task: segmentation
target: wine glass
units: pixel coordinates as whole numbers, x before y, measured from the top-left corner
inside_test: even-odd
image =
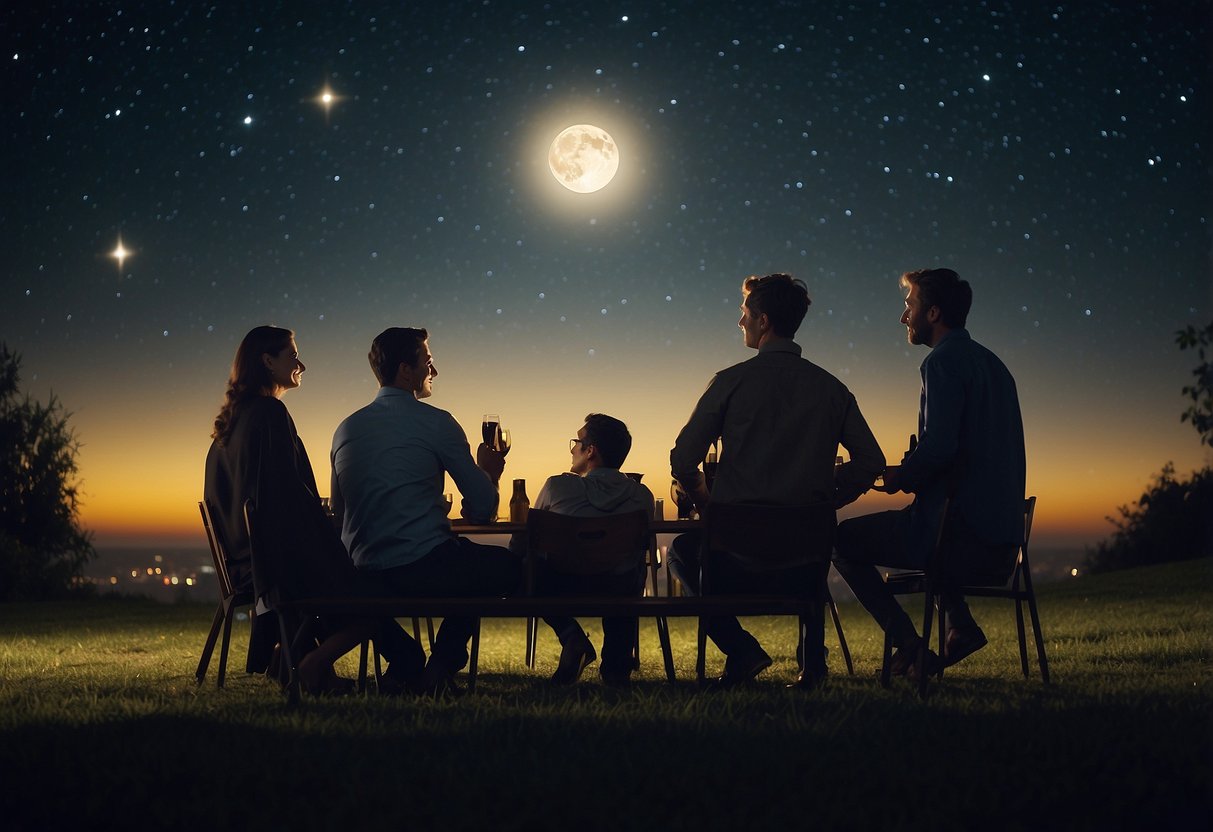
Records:
[[[498,449],[503,455],[507,455],[512,445],[511,432],[509,429],[499,429],[498,434]]]
[[[482,418],[482,440],[485,445],[491,449],[497,450],[500,425],[500,417],[496,414],[484,414]]]

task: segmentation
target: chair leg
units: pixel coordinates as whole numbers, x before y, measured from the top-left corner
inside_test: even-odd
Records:
[[[942,596],[938,596],[937,609],[937,616],[938,620],[937,627],[937,640],[938,644],[937,653],[940,659],[938,666],[938,678],[942,679],[944,674],[944,663],[942,661],[945,649],[945,613]]]
[[[420,623],[418,616],[412,617],[413,633],[413,637],[419,644],[421,640]]]
[[[921,699],[926,697],[928,686],[928,677],[926,671],[926,658],[929,650],[931,630],[935,612],[934,606],[936,591],[933,583],[928,578],[928,582],[925,593],[923,631],[917,658],[918,691]]]
[[[638,617],[635,621],[633,646],[632,651],[632,667],[633,671],[639,671],[641,662],[640,653],[640,622]]]
[[[529,669],[533,670],[535,666],[536,656],[537,618],[529,617],[526,620],[526,650],[525,659],[526,665]]]
[[[1042,681],[1045,685],[1050,683],[1047,661],[1043,636],[1040,625],[1036,600],[1029,570],[1025,568],[1024,574],[1025,590],[1027,597],[1039,662],[1042,675]]]
[[[845,663],[847,669],[848,675],[854,675],[854,671],[852,659],[844,634],[836,604],[832,596],[827,592],[827,596],[829,608],[839,641],[840,647]]]
[[[476,617],[473,632],[470,656],[468,688],[468,692],[474,692],[476,684],[478,672],[478,659],[480,640],[480,619]]]
[[[698,685],[702,688],[706,683],[706,674],[705,670],[706,652],[706,635],[707,623],[705,618],[701,617],[698,619],[697,638],[696,676]]]
[[[659,616],[655,620],[657,625],[659,640],[663,656],[663,661],[667,679],[670,684],[674,683],[676,679],[668,626],[668,620],[664,617]]]
[[[211,627],[204,645],[197,668],[195,678],[198,685],[202,685],[225,615],[225,606],[221,601],[216,610]]]
[[[291,632],[285,613],[279,612],[278,618],[281,656],[280,661],[285,663],[287,671],[287,680],[285,691],[289,708],[293,708],[299,706],[301,700],[300,691],[301,684],[298,673],[297,662],[294,655],[293,640],[296,634]]]
[[[224,688],[226,668],[228,656],[232,623],[234,616],[234,610],[229,601],[224,604],[224,621],[220,653],[219,665],[217,669],[217,684],[219,688]]]
[[[357,688],[359,693],[365,693],[367,688],[368,654],[369,639],[364,639],[361,643],[360,647],[359,666],[357,682]]]

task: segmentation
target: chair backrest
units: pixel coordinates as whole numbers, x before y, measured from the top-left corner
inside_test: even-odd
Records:
[[[532,556],[543,555],[551,569],[567,574],[586,575],[610,573],[627,564],[640,562],[640,557],[647,548],[649,516],[644,510],[597,517],[581,517],[559,514],[547,510],[530,509],[527,519],[527,548]]]
[[[213,521],[213,510],[208,501],[204,499],[198,503],[204,527],[212,555],[214,567],[220,586],[223,599],[233,596],[234,592],[227,564],[227,547],[223,537],[223,530]]]
[[[952,580],[974,586],[1000,586],[1009,582],[1017,584],[1023,571],[1029,569],[1028,550],[1037,496],[1025,498],[1023,505],[1023,543],[1014,549],[1014,559],[1003,562],[1009,565],[1009,572],[1005,565],[1002,570],[984,571],[979,570],[957,577],[953,575]],[[950,575],[949,569],[959,565],[951,560],[963,550],[981,546],[969,532],[969,537],[959,540],[952,538],[952,524],[956,522],[955,514],[951,510],[951,498],[944,505],[937,539],[928,569],[939,575]]]
[[[837,522],[833,503],[821,502],[795,506],[779,506],[724,503],[713,503],[708,506],[705,517],[704,545],[710,552],[727,552],[748,563],[772,567],[812,562],[829,562],[832,554]]]

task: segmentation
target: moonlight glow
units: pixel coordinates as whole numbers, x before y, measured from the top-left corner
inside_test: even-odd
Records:
[[[578,124],[565,129],[556,136],[549,149],[548,160],[553,176],[567,189],[580,193],[591,193],[599,190],[611,182],[618,170],[619,164],[618,148],[613,138],[604,130],[594,125]]]

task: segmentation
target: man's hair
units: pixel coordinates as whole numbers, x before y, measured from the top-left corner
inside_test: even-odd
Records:
[[[428,339],[428,332],[423,328],[392,327],[383,331],[373,340],[368,357],[372,369],[381,386],[388,386],[394,382],[400,365],[414,366],[418,361],[423,343]]]
[[[585,416],[585,442],[597,447],[604,467],[617,469],[621,468],[631,448],[632,438],[625,423],[620,420],[605,414],[592,413]]]
[[[742,284],[743,301],[753,313],[766,314],[776,337],[789,338],[794,336],[811,304],[806,285],[800,280],[783,273],[774,273],[762,277],[750,276]]]
[[[901,277],[899,283],[904,288],[917,287],[924,310],[928,310],[934,305],[940,309],[942,323],[950,329],[964,328],[972,301],[972,289],[968,282],[960,279],[955,271],[945,268],[938,269],[923,269],[906,272]]]

